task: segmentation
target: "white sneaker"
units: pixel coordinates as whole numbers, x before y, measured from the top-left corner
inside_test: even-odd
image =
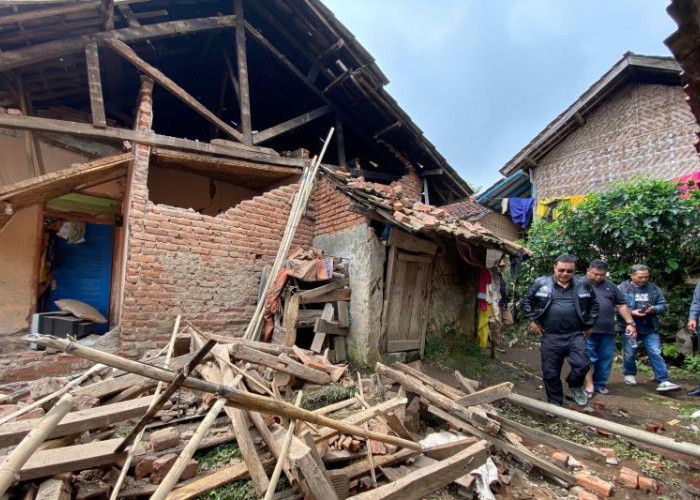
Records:
[[[657,392],[667,392],[676,391],[681,389],[681,386],[672,382],[668,381],[664,381],[664,382],[659,383],[657,387]]]
[[[635,376],[631,375],[625,375],[624,378],[624,382],[628,385],[636,385],[637,383]]]

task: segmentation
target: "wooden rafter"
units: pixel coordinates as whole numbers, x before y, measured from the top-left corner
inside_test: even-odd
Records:
[[[82,2],[38,10],[35,10],[2,16],[0,16],[0,25],[7,25],[21,22],[32,21],[48,17],[86,11],[87,10],[95,10],[100,7],[100,3],[96,1],[92,2]]]
[[[101,11],[103,23],[103,29],[106,31],[110,31],[114,29],[114,0],[100,0],[101,4]]]
[[[159,70],[140,58],[128,45],[116,39],[105,39],[104,41],[107,46],[153,79],[160,85],[171,93],[199,114],[238,141],[243,142],[244,136],[235,129],[224,122],[181,87]]]
[[[237,61],[238,73],[239,91],[240,125],[243,138],[242,142],[249,144],[253,144],[252,133],[252,121],[250,105],[250,96],[248,75],[247,60],[245,25],[243,6],[243,0],[234,0],[234,11],[236,18],[236,32],[235,37]]]
[[[226,156],[275,165],[284,165],[300,167],[304,165],[304,160],[300,159],[280,157],[277,153],[267,148],[253,147],[237,143],[230,143],[225,146],[178,138],[157,134],[144,134],[134,130],[111,127],[97,128],[90,124],[55,119],[9,115],[0,115],[0,128],[6,128],[57,133],[122,141],[126,140],[148,145]]]
[[[253,143],[258,144],[289,131],[299,127],[307,123],[331,112],[332,108],[328,104],[320,107],[262,131],[255,134],[253,138]]]
[[[131,9],[128,4],[123,5],[118,5],[117,8],[130,27],[137,27],[142,26]]]
[[[235,26],[235,16],[229,15],[186,20],[171,21],[134,28],[128,28],[58,40],[0,53],[0,72],[58,58],[63,56],[82,51],[86,44],[94,41],[100,43],[107,38],[113,38],[126,42],[141,40],[147,38],[151,40],[162,37],[183,34],[191,34],[199,32],[226,28]]]
[[[106,127],[106,121],[99,62],[98,48],[96,42],[91,42],[85,46],[86,63],[89,86],[91,113],[93,125],[100,127]]]

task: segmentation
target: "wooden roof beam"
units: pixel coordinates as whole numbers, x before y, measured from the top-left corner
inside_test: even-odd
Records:
[[[106,127],[106,119],[101,80],[99,58],[97,44],[96,42],[92,42],[86,45],[85,50],[90,99],[91,114],[93,125],[100,127]]]
[[[253,139],[253,144],[258,144],[266,141],[272,138],[299,127],[315,119],[325,115],[331,112],[332,108],[328,104],[303,114],[299,116],[254,134]]]
[[[248,74],[246,43],[245,24],[243,5],[243,0],[234,0],[234,12],[236,17],[235,46],[237,61],[239,92],[239,100],[240,120],[241,136],[238,141],[248,144],[253,144],[252,131],[252,123]]]
[[[126,44],[116,39],[109,38],[104,40],[105,44],[111,49],[149,76],[156,82],[210,122],[235,139],[240,142],[244,142],[244,136],[235,129],[224,122],[181,87],[157,69],[142,59]]]
[[[38,10],[33,10],[4,16],[0,16],[0,26],[46,18],[47,17],[57,16],[70,13],[81,12],[89,10],[97,10],[100,6],[99,1],[84,2],[76,3]]]
[[[235,23],[235,16],[229,15],[185,20],[171,21],[133,28],[128,28],[52,41],[23,48],[0,53],[0,72],[54,59],[84,50],[86,44],[92,42],[103,43],[106,38],[112,38],[125,42],[131,42],[146,39],[151,40],[168,36],[187,34],[233,27]]]
[[[305,160],[281,157],[268,148],[253,147],[231,142],[225,146],[178,138],[153,133],[145,134],[137,131],[112,127],[98,128],[90,124],[55,119],[10,115],[0,115],[0,128],[52,132],[69,135],[107,139],[118,141],[131,141],[143,144],[203,153],[212,154],[244,159],[274,165],[303,166]]]

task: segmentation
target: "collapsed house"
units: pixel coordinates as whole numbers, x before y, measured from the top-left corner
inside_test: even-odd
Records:
[[[468,336],[473,332],[478,273],[487,247],[516,255],[522,248],[494,236],[477,224],[457,221],[434,207],[469,197],[472,191],[383,88],[388,81],[365,50],[320,2],[131,2],[0,6],[0,172],[2,176],[0,228],[0,328],[4,342],[1,379],[16,380],[63,373],[84,363],[76,358],[28,351],[20,336],[30,330],[33,314],[56,311],[56,300],[73,299],[92,305],[108,322],[93,327],[117,337],[114,350],[132,358],[166,342],[175,315],[182,314],[204,331],[239,337],[256,309],[263,268],[273,263],[304,168],[320,150],[331,126],[335,129],[322,168],[294,238],[295,246],[316,248],[346,264],[350,298],[347,355],[362,362],[375,362],[382,353],[421,353],[426,332],[451,323]]]

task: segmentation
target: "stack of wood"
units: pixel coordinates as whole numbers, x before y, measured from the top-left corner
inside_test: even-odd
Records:
[[[323,356],[305,349],[205,335],[190,328],[173,345],[171,360],[160,354],[138,363],[54,337],[31,337],[31,341],[100,363],[61,388],[44,381],[33,384],[35,403],[23,406],[24,416],[40,406],[49,413],[23,421],[17,407],[10,416],[0,417],[0,478],[0,496],[6,492],[25,498],[67,497],[86,498],[147,497],[177,499],[193,498],[236,480],[250,479],[258,497],[281,498],[420,498],[454,482],[461,494],[471,497],[489,471],[496,471],[493,487],[514,489],[516,475],[536,469],[557,485],[568,487],[577,484],[601,494],[612,491],[612,485],[586,472],[570,470],[580,461],[539,455],[537,445],[545,444],[569,455],[605,464],[609,459],[605,453],[514,422],[498,414],[491,404],[502,399],[516,400],[509,382],[478,390],[478,384],[455,373],[455,387],[428,376],[419,364],[375,365],[376,374],[354,381],[347,375],[347,367],[330,364]],[[234,459],[217,471],[202,470],[193,458],[196,451],[236,441],[243,459]],[[346,388],[345,398],[312,410],[302,408],[304,396],[335,386]],[[15,387],[3,401],[26,399],[32,391]],[[275,494],[279,478],[284,473],[289,488]]]

